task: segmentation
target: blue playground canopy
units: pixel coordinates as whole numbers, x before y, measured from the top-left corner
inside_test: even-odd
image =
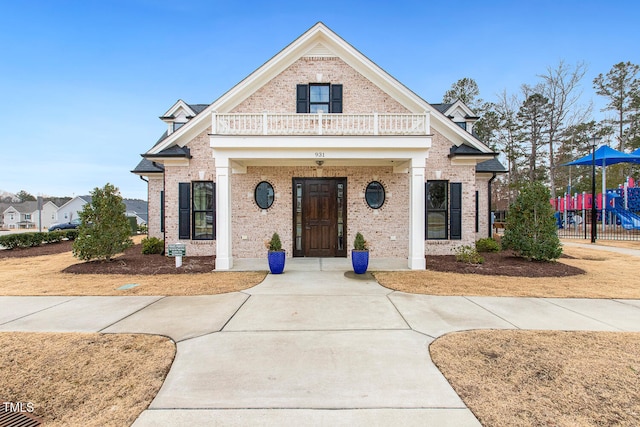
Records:
[[[636,154],[640,152],[640,148],[631,154],[624,153],[614,149],[604,144],[595,151],[595,162],[596,166],[605,167],[609,165],[626,162],[629,163],[640,163],[640,154]],[[586,156],[568,163],[563,164],[562,166],[591,166],[593,161],[592,153]]]
[[[606,145],[600,147],[593,153],[581,158],[568,163],[563,164],[562,166],[591,166],[594,161],[593,157],[595,153],[595,165],[602,167],[603,172],[602,175],[602,195],[603,199],[602,208],[602,218],[605,218],[606,204],[606,166],[622,163],[640,163],[640,155],[627,154],[614,149]],[[605,226],[605,222],[603,219],[603,230]]]

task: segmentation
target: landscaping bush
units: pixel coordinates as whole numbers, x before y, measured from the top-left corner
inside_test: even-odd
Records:
[[[468,245],[464,245],[454,249],[456,261],[461,262],[472,264],[484,264],[484,259],[478,252],[475,247]]]
[[[503,249],[513,249],[516,255],[530,260],[547,261],[557,260],[563,252],[557,235],[556,222],[553,208],[549,202],[550,198],[550,191],[540,182],[533,182],[524,187],[515,201],[509,208],[506,220],[504,235],[501,240]]]
[[[68,229],[64,231],[64,238],[65,238],[69,240],[75,240],[78,236],[78,230],[76,229]]]
[[[92,198],[90,203],[85,204],[79,215],[81,222],[78,233],[73,245],[73,255],[81,260],[88,261],[93,259],[109,261],[117,254],[122,252],[134,244],[130,237],[132,229],[125,213],[126,208],[118,189],[114,186],[108,183],[102,188],[95,188],[91,193]]]
[[[499,242],[492,238],[484,238],[476,241],[475,245],[477,251],[481,253],[484,252],[498,252],[501,250],[501,246]]]
[[[9,250],[19,247],[20,242],[19,238],[19,234],[7,234],[9,235],[0,236],[0,245]]]
[[[143,238],[142,242],[142,253],[146,255],[151,254],[162,254],[164,251],[164,240],[154,237]]]
[[[62,231],[56,230],[57,231],[53,231],[45,233],[44,232],[44,237],[43,241],[48,244],[53,243],[58,243],[62,241],[64,235],[63,235]]]

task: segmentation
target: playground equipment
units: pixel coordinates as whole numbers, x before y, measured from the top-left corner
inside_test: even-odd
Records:
[[[628,178],[625,184],[614,190],[607,190],[604,199],[600,192],[593,201],[591,194],[585,193],[571,195],[567,194],[550,201],[556,211],[555,215],[558,227],[563,237],[576,237],[587,238],[587,232],[589,227],[584,225],[592,223],[590,212],[593,204],[595,204],[600,231],[598,233],[601,238],[632,240],[640,239],[640,187],[636,187],[633,178]]]
[[[610,202],[613,206],[610,210],[616,217],[617,220],[616,223],[622,226],[626,230],[640,230],[640,216],[635,214],[628,210],[624,208],[624,200],[620,195],[611,193]]]

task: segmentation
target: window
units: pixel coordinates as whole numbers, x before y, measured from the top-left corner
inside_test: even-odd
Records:
[[[214,188],[214,183],[210,181],[202,181],[198,182],[193,182],[193,208],[192,212],[193,218],[193,222],[192,239],[197,240],[213,240],[215,227],[214,222],[214,199],[215,195]]]
[[[462,183],[450,183],[447,181],[427,181],[426,186],[426,239],[445,239],[458,240],[462,238],[461,218],[462,194]]]
[[[266,209],[270,208],[273,203],[274,199],[274,190],[272,185],[269,182],[263,181],[256,186],[254,193],[254,198],[257,205],[262,209]]]
[[[312,113],[319,113],[317,112],[329,113],[329,103],[330,99],[329,94],[329,85],[319,85],[313,84],[309,86],[309,112]]]
[[[466,122],[456,122],[456,124],[460,127],[465,130],[467,129],[467,125]]]
[[[383,186],[380,182],[376,181],[371,181],[368,185],[365,191],[365,198],[367,205],[373,209],[377,209],[381,208],[384,203],[385,199],[385,191]]]
[[[427,239],[447,239],[448,235],[448,200],[447,181],[428,181],[426,185],[426,223]]]
[[[173,131],[175,131],[177,130],[185,124],[184,122],[173,122]]]
[[[343,87],[341,84],[328,84],[303,84],[297,85],[296,94],[296,109],[297,113],[316,113],[320,112],[327,113],[342,113],[342,101],[343,97],[342,93]]]

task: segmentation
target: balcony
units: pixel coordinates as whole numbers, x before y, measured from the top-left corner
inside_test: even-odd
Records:
[[[220,114],[213,112],[212,117],[212,135],[253,135],[302,136],[310,135],[341,136],[361,136],[374,135],[393,136],[416,135],[428,135],[430,131],[430,117],[428,112],[421,114],[322,114],[283,114],[261,113]]]

